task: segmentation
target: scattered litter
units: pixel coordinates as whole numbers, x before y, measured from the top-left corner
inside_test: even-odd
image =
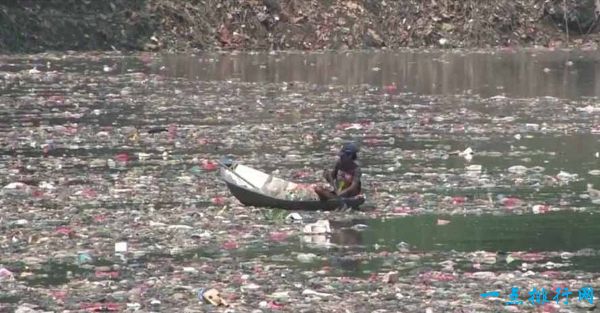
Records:
[[[396,271],[385,273],[382,279],[384,283],[393,284],[397,282],[398,280],[398,272]]]
[[[229,303],[222,298],[220,292],[217,290],[213,288],[205,290],[206,289],[200,289],[198,292],[198,296],[201,300],[211,304],[215,306],[229,306]]]
[[[317,257],[318,256],[312,253],[301,253],[297,255],[297,260],[302,263],[310,263],[314,261]]]
[[[285,219],[287,223],[301,223],[303,219],[301,215],[298,213],[291,213],[287,215]]]
[[[331,297],[332,295],[328,293],[324,293],[315,291],[310,289],[305,289],[302,293],[303,296],[308,296],[325,297],[323,298]]]
[[[14,275],[12,272],[5,268],[0,268],[0,281],[5,280],[14,279]]]
[[[462,151],[457,151],[451,152],[448,154],[453,155],[457,155],[464,158],[465,160],[470,161],[472,160],[474,153],[473,149],[469,147]]]
[[[0,73],[4,101],[0,105],[0,115],[9,117],[1,127],[3,156],[0,168],[1,247],[0,268],[0,311],[140,311],[188,312],[221,310],[213,306],[301,312],[313,309],[336,313],[341,302],[347,307],[363,307],[367,300],[369,311],[394,311],[399,298],[405,312],[442,311],[451,306],[466,312],[495,312],[508,309],[501,302],[477,297],[493,284],[506,300],[512,286],[518,286],[522,296],[534,285],[548,290],[562,283],[575,293],[580,284],[596,284],[598,277],[584,265],[598,254],[598,249],[567,247],[560,237],[580,246],[578,234],[545,238],[519,236],[540,225],[577,225],[578,212],[597,213],[599,200],[596,145],[584,145],[598,132],[596,100],[530,96],[530,88],[518,88],[516,96],[508,85],[495,96],[496,86],[476,87],[463,93],[451,86],[449,95],[426,80],[423,92],[414,93],[414,82],[391,83],[387,57],[368,66],[378,81],[336,73],[337,81],[297,71],[280,72],[271,62],[250,56],[247,63],[234,54],[224,57],[205,54],[188,59],[137,56],[90,53],[47,54],[4,56]],[[298,181],[293,186],[259,185],[290,200],[314,199],[313,185],[326,183],[321,174],[335,164],[340,143],[352,139],[361,145],[362,186],[370,204],[353,212],[290,211],[245,206],[232,196],[220,177],[218,160],[227,155],[276,177]],[[277,79],[246,78],[254,67],[266,64]],[[510,215],[515,228],[488,234],[502,215]],[[306,56],[300,68],[318,66],[320,55]],[[292,64],[297,58],[277,53],[275,63]],[[231,59],[245,69],[228,78]],[[396,226],[401,220],[414,224],[420,232]],[[365,9],[354,1],[353,15]],[[41,67],[46,61],[52,61],[52,72]],[[569,212],[557,220],[554,211]],[[435,62],[450,62],[452,54]],[[544,249],[530,245],[544,241]]]
[[[351,229],[358,231],[362,231],[368,228],[368,225],[362,224],[356,224],[352,226]]]
[[[522,175],[526,174],[528,169],[527,168],[527,167],[520,165],[516,165],[514,166],[510,166],[512,167],[508,168],[508,172],[515,174]]]
[[[596,189],[593,188],[593,184],[587,184],[587,191],[589,196],[592,201],[600,200],[600,190]]]
[[[331,229],[330,224],[328,220],[318,220],[317,222],[310,224],[305,225],[302,231],[306,234],[320,234],[331,233]]]
[[[539,204],[532,206],[532,212],[535,214],[540,214],[547,213],[551,210],[550,206],[546,205]]]
[[[600,170],[594,169],[596,170],[591,170],[587,173],[594,176],[600,176]]]
[[[116,253],[122,253],[127,252],[127,242],[119,242],[115,243],[115,249],[114,249]]]

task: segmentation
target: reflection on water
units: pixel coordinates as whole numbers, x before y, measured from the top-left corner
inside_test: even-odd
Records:
[[[402,247],[409,249],[406,251],[426,253],[433,252],[436,260],[443,260],[445,252],[472,253],[480,251],[492,252],[500,263],[489,267],[491,269],[517,268],[517,264],[507,265],[506,256],[516,252],[581,252],[581,255],[573,257],[562,270],[600,271],[600,255],[596,251],[600,251],[600,235],[597,230],[600,222],[600,217],[596,214],[575,214],[563,212],[543,215],[481,216],[457,216],[443,217],[450,222],[444,225],[438,225],[439,216],[433,215],[415,216],[385,220],[360,220],[329,221],[337,227],[332,227],[332,233],[325,241],[315,243],[314,247],[347,246],[348,251],[356,250],[350,246],[360,246],[360,251],[372,252],[383,251],[394,251]],[[331,266],[358,274],[362,271],[376,271],[380,265],[376,259],[365,262],[335,256],[330,260]],[[357,231],[345,226],[366,223],[369,227],[363,231]],[[558,258],[555,262],[565,261]],[[552,259],[542,260],[543,263]]]
[[[304,243],[327,247],[334,246],[361,246],[363,243],[362,233],[354,228],[357,224],[363,226],[366,220],[319,220],[316,224],[324,223],[328,225],[327,230],[322,227],[311,228],[309,223],[307,227],[306,225],[301,239]]]
[[[413,249],[424,251],[444,250],[467,251],[475,251],[479,250],[496,251],[575,251],[587,248],[600,250],[600,235],[597,231],[600,220],[600,215],[589,213],[574,214],[565,212],[558,213],[498,216],[482,215],[484,216],[462,215],[442,217],[450,222],[445,225],[438,225],[439,216],[435,215],[412,216],[382,220],[329,220],[331,227],[331,235],[327,236],[331,244],[343,246],[365,246],[368,251],[376,244],[389,247],[394,247],[403,242],[408,244]],[[353,226],[367,224],[364,230],[356,230]]]
[[[528,260],[508,261],[511,257],[524,253],[532,253],[529,262],[562,264],[556,270],[564,271],[577,270],[596,272],[600,270],[600,236],[597,231],[600,218],[595,214],[575,214],[563,212],[538,215],[483,216],[443,216],[449,223],[441,225],[437,221],[442,217],[435,215],[426,215],[380,220],[345,219],[341,220],[329,220],[332,234],[302,235],[299,242],[291,241],[289,246],[276,247],[273,251],[287,250],[289,254],[293,251],[313,252],[326,257],[325,265],[341,271],[341,275],[356,275],[360,276],[379,271],[386,266],[378,252],[404,251],[398,255],[415,254],[422,256],[417,263],[405,268],[406,264],[386,265],[390,270],[415,270],[430,266],[435,267],[448,258],[456,259],[457,266],[467,271],[473,271],[472,264],[466,256],[477,254],[488,254],[493,260],[487,261],[486,270],[515,270]],[[541,253],[571,253],[568,262],[558,256],[544,255]],[[321,261],[310,264],[295,264],[299,266],[317,269],[324,265]],[[359,257],[365,253],[371,253],[371,257]],[[364,224],[368,227],[355,227]]]
[[[438,51],[426,53],[413,51],[399,52],[369,52],[290,54],[283,53],[274,55],[258,54],[245,54],[214,56],[165,56],[166,74],[200,80],[236,80],[265,83],[278,83],[299,81],[315,83],[319,85],[336,84],[348,86],[366,84],[381,87],[395,84],[398,91],[422,94],[470,94],[485,97],[500,95],[516,98],[546,96],[565,98],[593,97],[600,96],[600,79],[595,79],[600,73],[599,56],[593,52],[571,51],[528,51],[524,50],[487,53],[470,52],[466,53],[444,52]]]
[[[597,214],[588,214],[554,213],[540,215],[480,216],[457,216],[443,217],[451,222],[446,225],[437,225],[437,216],[419,216],[394,219],[384,221],[380,220],[369,221],[369,229],[364,235],[366,244],[373,244],[383,238],[388,246],[393,246],[403,241],[417,249],[426,251],[439,250],[474,251],[478,250],[495,251],[575,251],[586,248],[595,249],[600,249],[600,233],[597,232],[600,218]]]

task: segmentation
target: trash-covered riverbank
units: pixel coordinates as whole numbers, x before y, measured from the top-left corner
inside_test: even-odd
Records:
[[[378,77],[394,66],[366,62],[365,83],[348,84],[344,79],[323,74],[321,83],[268,76],[288,58],[306,58],[305,67],[296,67],[296,73],[315,73],[312,59],[326,56],[278,54],[261,57],[209,55],[182,59],[181,64],[152,54],[88,54],[3,56],[0,71],[3,93],[0,104],[2,161],[0,165],[0,247],[0,308],[22,312],[98,312],[102,311],[189,312],[341,312],[441,312],[584,312],[597,304],[588,302],[589,288],[598,289],[597,247],[568,246],[583,219],[570,219],[569,214],[594,214],[599,200],[597,159],[598,107],[594,98],[522,97],[511,95],[512,86],[491,86],[498,93],[493,96],[472,92],[424,93],[406,91],[403,85]],[[216,160],[225,155],[275,175],[303,183],[319,182],[322,168],[332,164],[340,144],[350,139],[359,143],[367,205],[359,212],[289,212],[241,206],[218,178]],[[487,214],[512,217],[565,215],[554,222],[533,219],[526,222],[568,226],[561,220],[579,223],[565,230],[543,233],[560,245],[546,247],[510,245],[529,233],[510,232],[511,221],[493,221],[508,231],[495,230],[496,243],[483,249],[476,244],[463,249],[435,239],[468,230],[460,241],[475,241],[484,232],[455,217]],[[573,63],[541,61],[541,75],[565,77],[587,68],[581,58],[573,58]],[[422,218],[420,226],[408,234],[390,232],[396,224],[376,224],[394,218]],[[528,302],[532,288],[547,290],[548,303]],[[243,66],[266,71],[254,80],[240,77]],[[208,297],[225,300],[227,307],[218,307],[199,298]],[[512,288],[516,288],[522,304],[508,305]],[[554,296],[563,301],[564,287],[572,292],[569,304],[555,303]],[[231,57],[235,59],[231,68],[218,60]],[[352,65],[350,55],[336,55]],[[498,295],[480,296],[497,290]]]
[[[224,50],[299,50],[303,51],[378,48],[433,48],[544,47],[559,48],[565,46],[595,49],[598,42],[597,1],[527,0],[504,2],[464,1],[372,1],[321,0],[317,1],[280,0],[246,0],[224,1],[217,0],[79,1],[19,2],[0,4],[0,51],[5,53],[77,50],[190,52]]]

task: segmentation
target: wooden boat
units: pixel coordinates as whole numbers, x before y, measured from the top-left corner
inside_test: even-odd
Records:
[[[241,203],[247,206],[277,208],[289,210],[334,210],[345,206],[356,209],[365,202],[365,198],[361,195],[351,198],[341,198],[324,201],[319,200],[317,195],[311,190],[314,195],[307,198],[297,199],[290,198],[290,193],[301,188],[300,184],[284,180],[247,166],[235,163],[226,165],[220,163],[221,167],[220,172],[221,177],[225,182],[233,196],[238,199]]]

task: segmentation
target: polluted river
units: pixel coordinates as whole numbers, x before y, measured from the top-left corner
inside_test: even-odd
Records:
[[[507,50],[497,51],[374,51],[304,53],[222,53],[190,55],[79,53],[0,56],[0,312],[19,312],[587,312],[596,310],[596,296],[600,282],[600,144],[600,83],[599,54],[587,51]],[[323,212],[293,211],[244,206],[233,196],[219,176],[218,160],[224,156],[278,177],[301,183],[323,183],[322,170],[332,167],[343,142],[358,143],[363,191],[367,200],[360,210]]]

